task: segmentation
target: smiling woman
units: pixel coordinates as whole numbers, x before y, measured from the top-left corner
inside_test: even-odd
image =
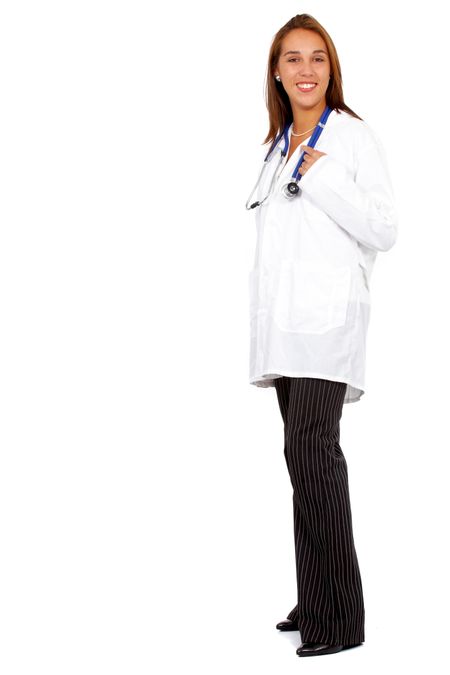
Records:
[[[336,49],[331,38],[325,29],[311,15],[303,14],[295,17],[279,30],[274,39],[269,53],[268,66],[268,74],[266,96],[269,114],[270,128],[264,143],[273,142],[279,129],[286,118],[294,117],[294,135],[306,133],[305,129],[316,121],[317,113],[313,109],[320,102],[324,103],[324,96],[332,109],[343,110],[358,119],[362,119],[344,103],[341,70]],[[302,83],[311,83],[315,86],[311,90],[301,86]],[[298,92],[308,94],[308,98],[299,99]]]
[[[377,253],[391,249],[397,239],[397,218],[384,149],[375,131],[343,101],[341,70],[336,50],[328,33],[312,16],[305,14],[295,16],[275,34],[269,53],[266,96],[270,127],[264,143],[272,143],[256,186],[259,198],[249,208],[255,208],[257,238],[254,264],[249,274],[250,352],[249,381],[260,388],[274,387],[284,424],[284,453],[293,489],[294,534],[297,578],[297,602],[285,620],[276,625],[281,630],[300,630],[303,643],[296,652],[300,656],[327,654],[364,643],[365,610],[359,565],[354,544],[346,461],[339,443],[339,423],[344,403],[358,402],[364,393],[366,338],[370,313],[370,278]]]

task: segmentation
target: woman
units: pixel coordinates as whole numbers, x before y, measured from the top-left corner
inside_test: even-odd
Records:
[[[256,208],[257,241],[254,265],[249,276],[250,310],[250,383],[260,387],[274,386],[284,424],[284,453],[293,489],[293,510],[298,601],[285,620],[276,625],[279,630],[300,630],[302,642],[296,653],[300,656],[328,654],[363,643],[365,613],[360,572],[354,543],[346,461],[339,444],[339,423],[344,403],[357,402],[364,393],[365,345],[370,312],[369,283],[377,252],[389,250],[396,241],[398,228],[393,193],[383,148],[376,133],[344,103],[340,65],[334,44],[325,29],[309,14],[296,15],[276,33],[269,54],[267,93],[270,128],[264,143],[271,142],[272,153],[259,180],[258,201],[249,207]],[[276,142],[283,130],[288,149],[283,158],[283,140]]]

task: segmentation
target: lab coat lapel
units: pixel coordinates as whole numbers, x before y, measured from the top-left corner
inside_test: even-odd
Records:
[[[283,182],[283,186],[287,178],[291,178],[293,172],[302,152],[301,145],[308,145],[314,131],[313,129],[309,137],[302,141],[292,154],[288,161],[283,163],[282,167],[278,175],[277,184],[278,189],[282,180]],[[319,143],[319,145],[323,135],[326,134],[327,130],[333,126],[335,122],[335,118],[337,114],[335,110],[332,110],[329,115],[326,123],[317,143]],[[292,125],[291,123],[290,133],[292,129]]]

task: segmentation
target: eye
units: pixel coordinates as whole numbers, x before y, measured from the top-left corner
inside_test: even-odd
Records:
[[[298,60],[298,58],[297,57],[293,57],[287,60],[289,61],[289,62]],[[323,62],[325,60],[321,57],[315,57],[315,60],[318,60]]]

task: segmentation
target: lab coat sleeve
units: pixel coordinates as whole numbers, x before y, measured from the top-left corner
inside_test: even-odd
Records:
[[[392,186],[388,171],[383,147],[379,143],[373,142],[358,153],[354,176],[346,166],[330,155],[323,155],[316,160],[302,177],[299,184],[301,189],[326,213],[342,228],[364,245],[377,251],[387,251],[393,246],[397,238],[398,226]]]

